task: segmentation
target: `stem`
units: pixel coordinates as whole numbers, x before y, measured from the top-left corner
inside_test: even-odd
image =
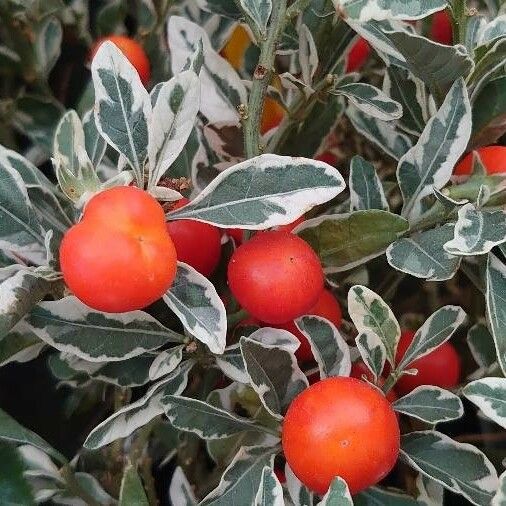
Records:
[[[276,49],[276,44],[285,26],[286,20],[286,0],[277,0],[273,10],[267,38],[265,40],[259,41],[261,50],[259,60],[254,72],[252,85],[247,109],[243,118],[245,155],[248,159],[259,155],[261,150],[260,141],[260,123],[264,106],[264,101],[267,90],[272,77],[272,69],[274,64]]]
[[[82,499],[87,505],[92,506],[100,506],[100,503],[95,500],[87,491],[83,489],[75,477],[74,473],[72,469],[69,464],[65,464],[61,470],[61,474],[65,481],[68,489],[72,494]]]
[[[229,328],[231,328],[238,324],[241,321],[247,318],[248,318],[249,314],[245,309],[240,309],[240,310],[227,316],[227,324]]]
[[[312,0],[295,0],[288,8],[286,12],[287,18],[291,18],[297,16],[301,13],[310,5],[311,1]]]
[[[393,370],[383,385],[381,389],[385,395],[388,394],[400,377],[400,375],[397,369]]]
[[[460,43],[465,45],[468,18],[467,15],[467,11],[466,0],[454,0],[452,3],[452,19],[453,31],[454,43]]]

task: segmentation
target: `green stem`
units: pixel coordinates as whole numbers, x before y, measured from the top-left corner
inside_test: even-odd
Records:
[[[243,117],[244,139],[245,153],[247,158],[251,158],[259,155],[261,151],[260,140],[260,123],[264,106],[264,101],[268,86],[271,80],[276,51],[276,44],[285,26],[286,20],[286,0],[277,0],[274,6],[267,36],[265,40],[260,41],[260,55],[259,60],[254,72],[252,85],[247,109]]]
[[[243,320],[247,318],[248,318],[249,314],[245,309],[240,309],[240,310],[227,316],[227,323],[229,328],[233,327]]]
[[[466,2],[466,0],[453,0],[452,5],[452,17],[453,33],[454,43],[460,43],[465,45],[468,17]]]

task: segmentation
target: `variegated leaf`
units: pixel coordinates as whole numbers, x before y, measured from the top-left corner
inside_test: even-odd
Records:
[[[497,490],[491,502],[491,506],[504,506],[506,503],[506,470],[499,476],[499,485]]]
[[[137,506],[150,506],[141,480],[134,466],[131,464],[125,468],[121,483],[119,501],[119,506],[131,506],[135,504]]]
[[[300,28],[299,35],[299,63],[301,70],[303,83],[308,86],[312,85],[313,78],[318,66],[318,55],[316,45],[310,30],[304,23]]]
[[[234,0],[197,0],[198,6],[205,11],[235,20],[238,20],[243,16],[241,11]]]
[[[388,121],[401,118],[403,112],[401,104],[393,100],[380,90],[374,86],[364,83],[351,83],[335,87],[332,92],[337,94],[341,94],[345,96],[360,110],[367,115],[379,120]]]
[[[122,361],[110,362],[104,365],[95,362],[87,365],[100,366],[98,370],[91,375],[92,379],[122,387],[130,387],[142,386],[149,382],[149,369],[154,357],[147,354]]]
[[[407,238],[399,239],[388,247],[386,254],[389,264],[396,269],[416,277],[433,281],[440,281],[451,279],[459,268],[460,258],[449,252],[443,245],[453,236],[454,224],[445,224],[437,228],[425,231]]]
[[[215,356],[216,364],[225,375],[232,380],[242,383],[249,383],[250,379],[245,366],[239,344],[235,344],[235,345],[228,347],[223,354]]]
[[[418,471],[438,482],[446,488],[469,499],[474,504],[488,506],[498,486],[498,478],[495,468],[484,454],[472,445],[456,442],[447,436],[435,431],[422,431],[403,435],[401,439],[401,456],[407,463]],[[454,465],[458,462],[458,466]]]
[[[182,355],[184,347],[185,346],[181,345],[160,352],[153,361],[149,370],[149,379],[153,381],[162,377],[170,373],[178,366],[182,359]]]
[[[270,17],[272,9],[272,0],[239,0],[240,4],[242,8],[251,18],[262,33],[265,33],[267,26],[268,21]]]
[[[320,371],[320,378],[326,378],[332,376],[349,376],[351,369],[351,361],[349,348],[345,341],[333,323],[326,319],[318,316],[304,316],[294,321],[299,330],[308,340]]]
[[[470,75],[468,76],[467,81],[472,89],[471,99],[474,100],[478,94],[484,87],[497,70],[504,66],[504,62],[506,58],[506,34],[498,39],[490,41],[475,49],[475,65]]]
[[[60,20],[53,16],[49,16],[40,23],[36,29],[36,40],[33,45],[36,54],[36,58],[40,73],[46,79],[60,55],[63,32]]]
[[[200,82],[198,76],[190,69],[175,76],[169,81],[163,84],[159,91],[148,126],[149,138],[148,146],[149,164],[149,175],[148,188],[154,188],[158,182],[176,159],[183,149],[191,133],[195,123],[200,104]]]
[[[178,16],[169,16],[167,31],[168,37],[168,42],[171,52],[171,62],[173,74],[177,75],[186,64],[188,60],[194,53],[201,42],[203,46],[204,60],[200,74],[201,84],[201,94],[200,109],[203,114],[210,122],[225,121],[239,121],[238,106],[247,103],[247,96],[246,89],[239,76],[230,64],[213,49],[208,35],[203,28],[185,18]]]
[[[444,488],[440,484],[420,473],[419,473],[416,479],[416,487],[418,492],[417,497],[417,504],[420,506],[443,506],[444,496]]]
[[[265,154],[232,166],[221,173],[193,200],[187,205],[166,215],[171,219],[193,219],[229,228],[241,228],[255,230],[291,223],[311,207],[328,201],[341,192],[345,186],[344,180],[336,169],[326,163],[303,158],[295,158],[270,154]]]
[[[502,262],[493,254],[489,252],[486,274],[486,300],[487,316],[495,343],[498,361],[503,372],[506,376],[506,265]]]
[[[296,233],[303,239],[310,244],[318,255],[326,272],[328,273],[345,271],[364,263],[383,254],[386,248],[408,230],[409,224],[405,219],[397,215],[386,211],[373,209],[369,210],[357,211],[347,214],[325,215],[315,218],[306,220],[296,229]]]
[[[270,466],[264,466],[259,486],[255,499],[254,506],[284,506],[285,504],[283,497],[283,489],[278,479],[273,470]]]
[[[386,489],[378,487],[370,487],[354,496],[356,506],[374,506],[378,505],[393,506],[422,506],[415,499],[394,489]],[[437,506],[433,504],[428,505],[429,506]]]
[[[328,490],[321,500],[317,506],[353,506],[353,501],[349,490],[347,484],[344,479],[337,476],[332,481]]]
[[[313,506],[313,492],[303,485],[302,483],[295,475],[288,464],[289,463],[285,463],[286,489],[287,487],[290,498],[293,502],[294,506]]]
[[[101,44],[92,62],[91,68],[95,92],[95,119],[99,131],[109,144],[127,159],[135,173],[138,187],[143,187],[144,161],[147,155],[148,137],[148,124],[152,113],[149,95],[143,86],[136,70],[119,49],[111,42],[106,42]]]
[[[464,412],[462,402],[458,396],[444,389],[434,386],[419,386],[403,397],[395,401],[392,406],[396,411],[418,419],[430,424],[435,424],[460,418]]]
[[[0,340],[0,367],[13,362],[23,363],[32,360],[38,356],[45,346],[45,343],[38,338],[33,332],[31,332],[23,320],[16,324],[4,338]]]
[[[481,45],[485,43],[501,37],[506,35],[506,14],[502,14],[495,17],[489,22],[481,27],[477,40],[477,43]]]
[[[364,362],[372,373],[376,380],[382,373],[386,359],[386,349],[380,337],[374,331],[364,331],[357,336],[355,341],[359,352]]]
[[[192,267],[178,261],[177,275],[172,285],[163,297],[167,305],[174,311],[189,333],[208,346],[213,353],[221,354],[225,350],[227,325],[226,320],[226,310],[213,284],[205,277],[199,273]]]
[[[506,428],[506,378],[492,377],[472,381],[465,386],[462,391],[463,395],[471,401],[489,418],[504,428]]]
[[[102,160],[106,150],[107,144],[105,140],[100,133],[97,126],[93,109],[91,109],[85,113],[83,117],[82,123],[85,141],[85,148],[91,162],[94,167],[97,168]]]
[[[480,367],[486,369],[493,365],[497,360],[495,344],[492,335],[484,323],[478,323],[469,329],[467,336],[467,342],[471,353],[475,361]]]
[[[393,366],[395,362],[395,355],[401,332],[399,324],[392,311],[379,295],[364,286],[357,285],[350,288],[348,295],[348,309],[351,318],[359,333],[372,333],[378,336],[385,348],[387,361]]]
[[[192,488],[180,466],[178,466],[173,473],[169,491],[169,496],[173,506],[196,506],[197,502]]]
[[[115,314],[101,313],[90,309],[73,296],[69,296],[59,300],[40,303],[28,316],[26,321],[30,325],[30,329],[42,340],[61,351],[68,352],[90,362],[100,362],[119,361],[140,355],[146,351],[156,349],[169,342],[181,342],[183,337],[168,329],[147,313],[140,311]]]
[[[275,448],[258,446],[256,447],[242,447],[229,465],[225,470],[217,487],[212,491],[201,501],[200,506],[228,506],[232,504],[252,504],[255,499],[261,480],[263,470],[265,466],[272,467],[275,452]]]
[[[334,5],[344,16],[364,22],[370,20],[396,19],[403,20],[414,20],[423,18],[437,11],[444,9],[447,5],[445,0],[406,0],[402,2],[391,2],[387,0],[333,0]]]
[[[422,198],[432,194],[434,188],[441,189],[449,180],[452,174],[453,168],[465,150],[471,134],[471,109],[464,81],[460,79],[455,82],[437,113],[429,120],[416,145],[407,152],[399,161],[397,169],[397,176],[404,201],[402,215],[412,220],[418,218],[422,212]]]
[[[137,429],[147,424],[154,418],[163,413],[163,407],[160,400],[166,395],[180,395],[186,387],[188,378],[188,373],[192,365],[192,362],[185,362],[168,376],[152,386],[150,388],[143,397],[116,412],[93,429],[84,442],[84,447],[90,449],[97,449],[107,445],[116,440],[124,438],[131,434]]]
[[[471,256],[484,254],[489,252],[494,246],[506,242],[506,212],[501,210],[495,211],[489,211],[477,209],[473,204],[469,203],[458,209],[458,220],[454,228],[454,234],[453,238],[444,244],[444,248],[449,254],[462,256],[471,255]]]
[[[383,151],[395,160],[399,160],[412,146],[412,142],[408,136],[396,130],[394,126],[367,115],[362,112],[354,106],[349,106],[346,111],[346,115],[353,125],[356,130]]]
[[[416,332],[411,343],[397,366],[400,370],[404,369],[416,359],[420,358],[426,355],[449,339],[466,318],[466,314],[460,307],[447,305],[434,312]]]
[[[359,155],[357,155],[352,158],[350,166],[349,186],[350,196],[350,211],[374,209],[389,211],[389,206],[380,180],[375,170],[374,166]]]
[[[219,439],[228,437],[239,432],[248,431],[262,431],[263,429],[249,419],[241,417],[200,400],[172,395],[162,397],[161,402],[165,413],[171,424],[176,428],[185,431],[192,432],[204,439]]]
[[[240,344],[242,354],[246,369],[251,379],[251,385],[257,393],[265,407],[275,418],[280,419],[294,397],[308,386],[307,378],[300,369],[293,353],[274,346],[260,343],[251,338],[241,337]]]

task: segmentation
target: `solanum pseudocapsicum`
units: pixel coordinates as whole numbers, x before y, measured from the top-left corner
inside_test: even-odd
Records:
[[[149,60],[142,46],[136,41],[130,37],[119,35],[109,35],[98,40],[94,43],[90,51],[90,60],[93,58],[101,44],[106,41],[112,42],[120,49],[137,71],[142,82],[146,86],[150,79],[151,73],[151,69]]]
[[[484,167],[489,175],[493,174],[506,173],[506,146],[500,146],[493,145],[482,147],[476,150]],[[460,176],[471,175],[473,164],[473,152],[470,152],[457,164],[454,170],[454,174]]]
[[[188,264],[205,276],[211,275],[214,271],[219,263],[221,252],[221,234],[219,229],[215,226],[193,220],[176,220],[167,222],[167,229],[173,241],[177,254],[178,260]],[[173,209],[177,209],[187,204],[190,200],[183,198],[174,205]]]
[[[364,38],[360,37],[352,46],[349,53],[347,57],[346,71],[347,73],[358,71],[365,63],[371,52],[371,48],[368,42]]]
[[[340,377],[331,377],[315,383],[298,395],[290,405],[283,421],[282,434],[282,445],[286,460],[296,476],[309,488],[320,494],[325,494],[334,476],[339,476],[345,480],[352,495],[377,483],[387,475],[394,466],[398,456],[400,443],[400,432],[396,415],[389,402],[378,390],[364,382],[354,378]]]
[[[231,257],[228,268],[228,283],[233,294],[243,308],[260,321],[272,324],[284,323],[307,313],[317,302],[323,289],[323,271],[318,258],[310,246],[296,235],[283,231],[271,231],[258,234],[238,248]]]
[[[85,208],[81,221],[67,231],[60,246],[60,262],[65,282],[76,297],[92,308],[106,312],[123,312],[141,309],[159,299],[171,285],[176,273],[176,251],[166,228],[164,211],[159,203],[148,193],[135,186],[112,188],[101,192],[90,199]]]

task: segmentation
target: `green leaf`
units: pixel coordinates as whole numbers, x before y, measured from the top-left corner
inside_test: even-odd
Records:
[[[238,7],[235,0],[197,0],[197,3],[201,9],[211,13],[235,20],[239,20],[242,16],[242,12]]]
[[[208,346],[213,353],[221,354],[225,350],[227,325],[226,320],[226,310],[213,284],[205,277],[199,273],[192,267],[179,261],[176,276],[171,287],[162,298],[167,305],[174,311],[189,333]]]
[[[142,427],[164,412],[161,402],[162,397],[173,394],[177,395],[181,394],[187,385],[189,371],[192,365],[192,362],[185,362],[168,376],[150,387],[146,394],[138,400],[121,409],[116,412],[93,429],[87,437],[84,443],[84,447],[90,449],[97,449],[107,445],[116,440],[125,438],[141,427]]]
[[[149,373],[150,367],[153,361],[153,357],[149,355],[144,355],[118,362],[111,362],[99,367],[99,369],[91,375],[93,379],[98,380],[121,387],[132,387],[144,385],[150,381]],[[97,366],[96,362],[87,365]]]
[[[286,487],[288,490],[289,495],[292,500],[294,505],[301,506],[312,506],[314,501],[313,500],[313,493],[306,487],[302,483],[295,475],[287,463],[285,465]]]
[[[254,506],[284,506],[285,504],[283,497],[283,490],[279,481],[272,468],[266,465],[263,469],[259,486],[255,499]]]
[[[91,68],[93,81],[95,89],[95,117],[98,130],[111,146],[126,158],[135,172],[138,186],[143,188],[143,165],[147,154],[148,138],[148,123],[152,113],[149,95],[141,83],[139,75],[132,65],[115,44],[107,41],[101,44],[92,62]]]
[[[200,104],[200,82],[198,76],[190,69],[177,75],[161,86],[148,127],[149,137],[148,149],[149,159],[149,177],[148,188],[154,188],[176,159],[183,149],[191,133],[195,123]]]
[[[320,371],[320,378],[326,378],[332,376],[349,376],[351,369],[350,349],[336,327],[331,322],[324,318],[317,316],[304,316],[294,321],[299,330],[308,340]]]
[[[246,369],[251,379],[251,385],[257,393],[265,407],[275,418],[280,419],[294,397],[308,386],[307,379],[300,369],[293,353],[278,347],[258,342],[251,338],[241,337],[240,344],[242,354]]]
[[[465,386],[462,391],[463,395],[476,405],[486,416],[504,428],[506,428],[506,378],[489,377],[472,381]]]
[[[223,171],[189,204],[167,215],[168,219],[193,219],[229,228],[238,227],[255,230],[291,223],[311,207],[328,201],[341,192],[345,186],[344,180],[336,169],[323,162],[302,158],[295,158],[270,154],[265,154],[235,165]]]
[[[395,362],[395,357],[397,346],[401,333],[399,324],[392,311],[379,295],[364,286],[358,285],[351,287],[348,293],[348,311],[353,322],[359,333],[371,333],[377,336],[385,348],[387,360],[393,366]]]
[[[498,486],[497,472],[485,455],[472,445],[456,442],[447,436],[435,431],[423,431],[402,435],[401,440],[401,456],[410,466],[436,481],[449,490],[462,495],[474,504],[486,506],[490,504],[492,497]]]
[[[194,433],[204,439],[219,439],[228,437],[239,432],[248,431],[262,431],[262,428],[253,423],[247,418],[240,417],[234,414],[218,408],[200,400],[171,395],[166,395],[161,400],[164,411],[171,424],[178,429]]]
[[[353,497],[355,506],[422,506],[415,499],[399,491],[389,490],[376,487],[371,487]],[[425,506],[440,506],[435,504],[428,504]]]
[[[135,3],[137,4],[136,12],[137,16],[136,17],[138,24],[138,30],[140,35],[149,34],[156,26],[158,18],[156,9],[153,0],[139,0]]]
[[[0,169],[0,248],[8,251],[12,251],[35,262],[40,264],[44,263],[44,240],[39,222],[29,199],[26,187],[19,173],[10,166],[1,164]]]
[[[383,91],[394,100],[400,103],[402,107],[403,114],[399,121],[405,131],[414,135],[419,136],[423,131],[425,124],[425,115],[427,108],[427,103],[428,99],[426,90],[422,81],[417,78],[407,70],[394,65],[389,65],[385,74],[383,85]]]
[[[356,211],[348,214],[326,215],[317,218],[306,220],[297,230],[297,234],[303,239],[308,242],[318,255],[326,272],[338,272],[345,271],[362,264],[373,258],[382,255],[386,248],[409,228],[408,222],[403,218],[395,214],[380,210]]]
[[[16,448],[5,443],[0,443],[0,504],[11,505],[17,505],[30,506],[35,504],[29,485],[23,475],[23,464]]]
[[[34,44],[39,72],[42,77],[47,79],[50,72],[60,55],[63,31],[59,20],[55,17],[49,16],[36,28],[36,40]]]
[[[182,337],[162,325],[150,315],[141,311],[134,311],[126,313],[112,314],[101,313],[90,309],[73,296],[69,296],[54,302],[41,302],[26,319],[31,329],[39,338],[61,351],[68,352],[90,362],[100,362],[119,361],[140,355],[146,351],[156,349],[169,342],[180,342]]]
[[[96,169],[98,167],[105,153],[107,145],[106,141],[101,135],[98,129],[93,109],[91,109],[84,114],[82,122],[85,140],[85,147],[92,164]]]
[[[496,256],[491,253],[489,253],[486,274],[486,301],[487,315],[494,340],[499,364],[504,374],[506,374],[506,265],[499,260]]]
[[[459,79],[450,90],[438,112],[428,122],[416,145],[407,152],[399,161],[397,169],[397,176],[404,201],[402,215],[412,220],[418,218],[422,212],[422,198],[432,194],[434,188],[441,189],[449,180],[455,165],[467,147],[471,131],[471,110],[466,88],[463,80]]]
[[[471,96],[473,100],[484,85],[497,70],[504,66],[504,62],[506,59],[506,33],[502,38],[488,42],[483,45],[475,49],[475,65],[473,70],[466,80],[473,89]]]
[[[353,506],[353,501],[349,490],[345,480],[339,477],[335,477],[332,481],[330,485],[329,489],[317,506]]]
[[[125,468],[121,484],[119,502],[119,506],[149,506],[149,502],[147,498],[140,478],[134,466],[130,464]]]
[[[444,9],[447,5],[446,0],[406,0],[402,2],[391,2],[387,0],[333,0],[334,5],[342,12],[344,17],[350,17],[361,21],[365,21],[373,19],[378,20],[387,19],[414,20],[423,18],[437,11]]]
[[[0,408],[0,440],[10,441],[15,443],[28,444],[40,449],[57,460],[59,462],[63,464],[67,462],[65,457],[52,447],[43,439],[35,433],[19,424],[18,422],[4,411]]]
[[[219,484],[216,488],[212,491],[200,502],[200,506],[228,506],[232,504],[249,504],[254,502],[261,480],[264,467],[268,466],[272,467],[275,452],[275,448],[258,446],[256,447],[242,447],[224,472]]]
[[[447,341],[464,321],[466,317],[466,313],[458,306],[447,305],[434,312],[416,332],[412,341],[403,356],[397,367],[400,370],[404,369],[416,359],[423,357]]]
[[[467,340],[470,351],[477,364],[482,368],[488,368],[494,364],[497,359],[495,346],[493,337],[485,324],[481,323],[478,323],[469,329],[467,336]]]
[[[389,264],[396,269],[416,277],[433,281],[441,281],[451,279],[459,268],[460,258],[449,252],[443,245],[453,237],[454,224],[445,224],[437,228],[425,231],[407,238],[399,239],[388,247],[386,254]]]
[[[32,270],[27,269],[23,269],[18,271],[13,275],[0,283],[0,340],[47,294],[50,292],[54,284],[42,277]]]
[[[464,413],[463,405],[459,397],[448,391],[435,386],[419,386],[408,394],[394,402],[392,406],[394,410],[433,425],[439,423],[448,421],[460,418]]]
[[[349,186],[350,192],[350,211],[376,209],[385,211],[389,211],[389,207],[381,182],[375,170],[374,166],[359,155],[357,155],[352,158],[350,166]]]
[[[203,115],[212,123],[220,121],[233,121],[238,122],[240,118],[237,109],[238,105],[247,103],[247,96],[246,89],[239,76],[230,64],[214,50],[208,35],[203,28],[183,17],[172,15],[169,19],[167,28],[168,44],[171,49],[171,63],[173,75],[177,75],[193,55],[199,44],[203,45],[204,62],[200,74],[202,96],[200,109]]]
[[[272,8],[272,0],[239,0],[240,4],[242,8],[251,18],[257,26],[260,31],[264,33],[267,28],[267,24],[271,14]]]
[[[17,362],[21,363],[30,361],[39,355],[45,345],[39,338],[28,329],[25,323],[22,321],[15,325],[11,330],[4,338],[0,340],[0,367],[13,362]]]
[[[234,381],[237,381],[241,383],[249,383],[249,376],[246,370],[239,344],[235,344],[227,348],[223,354],[215,356],[216,364],[226,376]]]
[[[437,43],[411,32],[401,31],[385,32],[385,34],[397,51],[403,55],[408,68],[412,74],[424,82],[429,88],[434,96],[442,98],[448,93],[454,82],[468,75],[474,65],[464,46],[459,45],[453,46],[448,46]]]
[[[303,24],[300,26],[299,33],[299,53],[298,53],[300,69],[301,69],[302,82],[309,87],[312,85],[313,79],[319,63],[317,49],[311,32],[307,26]]]
[[[416,479],[416,487],[418,492],[417,497],[417,503],[421,506],[443,506],[444,496],[444,488],[437,482],[425,476],[421,473],[419,473]]]
[[[495,211],[488,211],[477,209],[474,204],[469,203],[458,209],[458,220],[454,227],[454,238],[444,244],[444,248],[449,254],[464,256],[471,255],[471,256],[484,254],[489,252],[494,247],[502,243],[506,242],[506,212],[501,210]]]
[[[364,83],[349,83],[351,84],[339,85],[333,89],[333,93],[344,95],[360,110],[367,115],[385,121],[389,121],[400,118],[403,113],[402,105],[393,100],[380,90],[374,86]]]
[[[178,465],[173,474],[169,490],[169,494],[171,501],[174,506],[197,506],[197,501],[191,486],[183,472],[182,468]]]
[[[409,137],[397,131],[394,126],[390,124],[369,116],[363,113],[357,107],[349,106],[346,111],[346,115],[353,125],[356,130],[392,158],[398,160],[411,148],[412,143]]]

